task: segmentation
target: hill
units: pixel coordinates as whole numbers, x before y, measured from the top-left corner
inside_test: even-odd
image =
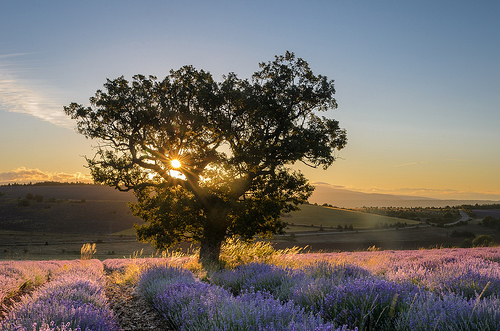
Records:
[[[90,233],[109,234],[113,233],[134,235],[135,231],[130,231],[134,223],[142,223],[140,219],[132,215],[127,205],[128,202],[134,201],[134,196],[131,192],[123,193],[106,186],[82,184],[83,185],[39,185],[5,186],[0,187],[0,230],[60,233]],[[391,225],[405,222],[409,224],[413,221],[340,209],[309,205],[302,205],[300,211],[284,216],[284,220],[290,224],[287,231],[291,232],[302,231],[316,231],[320,227],[327,229],[348,226],[358,229],[372,228],[386,224]]]
[[[316,203],[320,204],[327,203],[338,207],[347,208],[370,207],[439,207],[468,205],[483,204],[488,204],[499,203],[498,201],[484,200],[442,200],[418,196],[396,195],[359,192],[337,187],[324,183],[313,183],[315,186],[315,190],[309,201],[312,203]]]
[[[116,191],[109,187],[97,185],[50,185],[46,186],[32,185],[24,186],[6,186],[0,187],[0,230],[38,232],[65,233],[111,233],[130,228],[135,223],[142,222],[139,218],[132,216],[127,204],[134,199],[133,194]]]
[[[337,208],[327,207],[312,205],[302,205],[301,210],[285,215],[284,219],[289,225],[287,232],[302,231],[311,231],[310,227],[326,229],[335,229],[339,227],[351,227],[357,230],[371,229],[379,227],[388,226],[405,223],[409,225],[417,225],[419,222],[411,220],[366,213]]]

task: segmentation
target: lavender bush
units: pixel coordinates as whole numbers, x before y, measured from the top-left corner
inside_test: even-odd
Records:
[[[157,294],[163,292],[169,285],[177,283],[184,283],[189,284],[195,282],[195,278],[191,272],[185,269],[175,267],[161,266],[154,266],[145,270],[139,277],[137,289],[148,302],[152,303]]]
[[[0,325],[0,330],[100,330],[115,330],[119,329],[111,311],[108,306],[104,290],[104,280],[102,276],[102,264],[95,260],[79,267],[73,267],[55,280],[43,286],[31,295],[26,296],[13,308],[5,319]]]
[[[500,299],[495,296],[485,299],[478,298],[474,299],[466,299],[459,295],[452,293],[441,295],[431,292],[422,292],[414,300],[408,310],[399,314],[394,326],[394,330],[414,331],[425,330],[441,330],[445,331],[468,330],[486,330],[496,331],[500,330]]]
[[[302,268],[305,274],[313,279],[329,278],[334,280],[336,284],[340,284],[352,279],[368,277],[372,274],[367,270],[363,268],[356,265],[346,263],[338,264],[333,264],[329,262],[324,260],[320,260],[306,266]]]
[[[66,267],[76,264],[79,264],[79,261],[0,261],[0,303],[9,298],[15,295],[20,291],[25,290],[39,286],[54,277]]]
[[[282,303],[268,294],[263,294],[259,292],[251,293],[244,293],[235,297],[228,291],[220,287],[200,282],[185,283],[181,282],[173,282],[154,296],[153,305],[165,319],[172,329],[196,331],[201,330],[313,330],[348,330],[344,327],[336,329],[332,324],[324,323],[321,318],[309,313],[291,303]]]
[[[394,330],[393,323],[396,315],[407,310],[411,301],[419,292],[418,288],[409,284],[401,284],[372,277],[372,278],[357,279],[332,288],[328,291],[319,309],[320,316],[338,325],[346,324],[350,326],[356,326],[363,330],[367,329],[372,330]]]
[[[269,264],[259,263],[251,263],[246,265],[242,265],[233,270],[222,270],[214,273],[209,277],[212,284],[221,286],[227,289],[236,295],[246,291],[257,292],[268,292],[275,295],[279,292],[281,292],[292,287],[297,280],[292,270],[278,267]]]

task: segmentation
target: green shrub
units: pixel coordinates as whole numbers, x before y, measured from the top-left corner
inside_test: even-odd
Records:
[[[490,235],[480,235],[478,236],[472,240],[472,245],[475,247],[485,247],[494,245],[495,242],[493,237]]]
[[[21,207],[26,207],[30,206],[30,200],[26,198],[22,199],[21,198],[18,202],[18,206]]]

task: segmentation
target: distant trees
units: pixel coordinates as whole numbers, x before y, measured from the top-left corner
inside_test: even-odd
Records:
[[[131,83],[123,77],[107,81],[103,90],[98,90],[90,100],[90,108],[73,102],[64,111],[76,121],[78,132],[99,142],[96,156],[86,159],[95,181],[124,191],[133,190],[138,202],[132,206],[133,213],[147,223],[136,227],[139,240],[151,242],[156,248],[163,249],[184,240],[201,242],[200,259],[206,265],[219,259],[221,243],[229,236],[238,235],[247,240],[258,234],[265,235],[281,233],[287,223],[280,221],[280,215],[295,210],[310,197],[313,188],[302,174],[288,168],[297,161],[310,166],[328,168],[336,159],[335,151],[346,145],[346,133],[336,120],[318,116],[318,112],[337,108],[334,85],[327,77],[313,74],[307,63],[289,52],[272,61],[260,64],[260,70],[254,73],[251,80],[241,79],[231,72],[218,84],[208,72],[186,65],[159,81],[153,76],[136,75]]]
[[[475,247],[485,247],[494,245],[495,241],[493,237],[490,235],[479,235],[472,240],[472,246]]]
[[[483,226],[495,229],[500,230],[500,218],[496,218],[491,216],[487,216],[485,217],[484,217],[481,223]]]

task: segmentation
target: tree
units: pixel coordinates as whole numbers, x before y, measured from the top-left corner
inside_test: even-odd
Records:
[[[262,63],[251,79],[241,79],[231,72],[217,84],[208,72],[188,66],[173,71],[162,81],[153,76],[135,75],[131,83],[122,76],[104,83],[105,91],[98,90],[88,106],[72,103],[64,108],[67,115],[76,120],[78,132],[98,142],[95,156],[86,160],[95,182],[108,185],[123,191],[133,190],[138,201],[131,206],[133,214],[142,218],[146,224],[136,226],[138,240],[150,242],[158,249],[164,249],[184,240],[200,242],[200,261],[205,264],[218,261],[221,245],[226,237],[236,235],[248,240],[257,235],[268,235],[282,233],[286,223],[280,220],[280,215],[295,210],[310,197],[313,188],[301,173],[288,167],[298,161],[313,167],[328,168],[335,160],[335,151],[346,145],[346,133],[336,120],[318,116],[318,112],[336,108],[334,83],[321,75],[314,75],[306,61],[287,53],[267,63]]]

